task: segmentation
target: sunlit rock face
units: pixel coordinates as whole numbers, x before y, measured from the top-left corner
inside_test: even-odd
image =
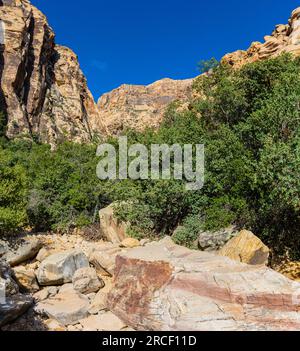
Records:
[[[89,141],[91,137],[89,120],[97,117],[97,109],[92,96],[87,87],[86,80],[80,69],[76,55],[69,49],[55,45],[54,34],[47,21],[46,17],[28,1],[7,1],[0,1],[0,73],[1,85],[0,94],[1,110],[5,113],[7,121],[7,128],[6,133],[9,138],[20,136],[36,136],[43,142],[55,143],[59,140]]]
[[[264,37],[265,43],[253,42],[247,51],[240,50],[233,53],[228,54],[224,56],[223,61],[237,68],[241,67],[245,64],[277,56],[285,52],[295,54],[293,55],[300,56],[300,7],[293,11],[289,20],[288,24],[284,25],[284,24],[277,25],[271,35]]]
[[[99,99],[98,104],[100,127],[96,125],[94,128],[100,130],[102,125],[104,134],[113,135],[118,135],[124,133],[128,128],[136,130],[142,131],[148,127],[156,128],[160,125],[167,107],[172,102],[176,100],[187,101],[191,96],[193,79],[179,80],[175,80],[166,78],[155,82],[147,86],[139,85],[123,85],[116,89],[104,95]]]

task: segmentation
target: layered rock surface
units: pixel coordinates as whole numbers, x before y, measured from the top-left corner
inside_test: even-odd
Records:
[[[55,144],[63,139],[81,142],[89,142],[95,134],[102,136],[119,135],[125,132],[128,128],[141,131],[148,127],[158,128],[168,105],[176,99],[186,103],[192,96],[192,79],[181,80],[163,79],[146,86],[125,84],[102,96],[96,105],[87,85],[86,79],[79,66],[77,57],[72,50],[55,44],[53,31],[48,24],[46,17],[26,0],[5,0],[0,3],[0,97],[1,110],[5,113],[7,121],[6,133],[8,137],[25,136],[38,137],[41,141]],[[277,25],[272,34],[265,37],[265,43],[254,42],[247,51],[240,50],[224,56],[222,60],[237,68],[247,63],[270,58],[285,52],[300,56],[300,8],[294,10],[287,25]]]
[[[98,130],[104,128],[103,133],[107,135],[116,135],[121,134],[129,128],[135,130],[142,131],[148,127],[158,128],[163,118],[166,109],[169,104],[175,100],[186,101],[192,96],[192,85],[193,79],[181,80],[174,80],[166,78],[155,82],[147,86],[137,85],[123,85],[116,89],[102,96],[98,102],[99,117],[97,121],[102,123],[99,127],[97,124],[93,127]]]
[[[264,266],[251,266],[234,261],[227,258],[204,252],[194,251],[176,245],[169,240],[164,240],[160,242],[150,244],[142,248],[133,249],[118,256],[116,260],[115,281],[114,286],[108,297],[109,308],[129,325],[140,330],[271,330],[300,330],[300,284],[292,281]]]
[[[90,121],[97,117],[97,109],[92,96],[87,86],[85,78],[79,67],[77,57],[70,49],[55,45],[54,34],[47,21],[46,17],[26,0],[8,0],[0,2],[0,79],[1,83],[0,96],[1,109],[5,114],[7,121],[6,133],[8,137],[25,136],[37,137],[44,142],[55,143],[60,140],[90,141],[91,137]]]

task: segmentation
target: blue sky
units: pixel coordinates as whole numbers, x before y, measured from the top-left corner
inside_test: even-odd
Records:
[[[156,80],[167,77],[177,79],[191,78],[197,75],[197,61],[214,57],[220,59],[225,53],[248,47],[252,41],[262,41],[264,36],[271,33],[275,24],[286,23],[292,10],[300,5],[300,1],[256,0],[217,0],[213,1],[205,0],[93,0],[86,1],[61,0],[32,0],[31,2],[46,14],[56,34],[56,42],[71,48],[78,54],[81,67],[87,77],[89,86],[96,99],[102,94],[115,88],[124,83],[131,84],[148,84]]]

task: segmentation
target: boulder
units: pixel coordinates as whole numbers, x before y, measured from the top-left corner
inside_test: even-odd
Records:
[[[218,253],[219,255],[228,257],[232,259],[240,262],[249,264],[254,265],[267,264],[269,255],[269,248],[258,238],[251,232],[246,230],[242,230],[238,235],[230,240]]]
[[[106,279],[104,288],[101,289],[91,301],[91,304],[89,309],[89,313],[92,314],[97,314],[102,311],[108,309],[108,305],[107,300],[108,294],[112,288],[112,283],[111,279]]]
[[[19,317],[29,309],[33,303],[33,300],[30,296],[19,293],[19,289],[17,283],[14,281],[11,269],[5,261],[0,261],[0,327],[1,327],[10,322],[11,322]]]
[[[125,223],[120,221],[115,217],[114,212],[114,208],[115,204],[114,203],[109,206],[100,210],[99,212],[100,224],[100,232],[103,238],[108,241],[114,243],[120,243],[126,238],[126,234],[127,226]]]
[[[300,330],[300,283],[294,282],[280,274],[264,266],[250,265],[244,264],[219,255],[187,249],[176,245],[169,239],[130,250],[117,256],[114,283],[107,300],[109,309],[128,325],[138,330],[173,331],[209,331],[213,330],[232,331],[278,330]]]
[[[138,240],[134,238],[126,238],[121,242],[120,247],[128,248],[132,248],[136,247],[141,246],[139,240]]]
[[[4,326],[4,325],[13,321],[19,317],[27,311],[33,304],[33,300],[31,296],[18,293],[14,295],[6,297],[5,301],[0,301],[0,327]]]
[[[36,277],[34,270],[30,269],[26,269],[25,267],[19,266],[20,267],[15,267],[13,270],[16,281],[21,289],[27,292],[34,292],[32,293],[39,291],[39,286],[37,282]]]
[[[5,257],[5,258],[12,267],[16,266],[22,263],[35,257],[41,248],[42,247],[42,243],[36,238],[31,238],[23,241],[20,245],[16,252],[9,252]]]
[[[10,296],[18,293],[19,292],[19,288],[17,284],[13,278],[13,273],[6,261],[2,260],[0,260],[0,293],[2,297],[5,296]]]
[[[115,266],[115,260],[116,256],[123,250],[119,247],[119,245],[108,244],[91,251],[89,255],[89,261],[95,268],[100,275],[105,275],[112,276],[114,272]]]
[[[69,288],[64,291],[60,291],[56,296],[40,302],[35,306],[35,312],[41,315],[46,315],[49,319],[54,319],[62,325],[67,326],[65,325],[77,324],[79,320],[88,317],[89,300],[86,296],[79,293],[73,289]]]
[[[199,233],[198,240],[198,246],[200,250],[205,251],[216,251],[222,248],[230,239],[238,234],[234,227],[230,227],[225,229],[213,232],[207,231],[202,231]]]
[[[87,258],[84,253],[79,250],[71,250],[66,252],[58,253],[54,254],[46,258],[41,264],[38,270],[37,274],[37,278],[40,285],[58,285],[71,282],[74,274],[78,269],[82,268],[89,267],[89,263]]]
[[[76,271],[74,275],[72,280],[73,284],[75,290],[81,293],[86,294],[97,292],[102,288],[104,287],[104,283],[102,279],[98,277],[96,272],[94,268],[86,267],[88,268],[82,268]]]
[[[51,255],[55,253],[54,250],[50,250],[45,248],[42,248],[38,253],[36,257],[36,260],[39,262],[41,262]]]

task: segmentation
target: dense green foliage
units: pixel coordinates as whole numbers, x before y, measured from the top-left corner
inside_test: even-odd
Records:
[[[194,88],[201,97],[194,100],[186,111],[178,113],[176,104],[172,105],[166,115],[165,121],[157,133],[149,131],[142,134],[130,134],[131,141],[145,144],[158,143],[174,144],[172,143],[205,143],[205,185],[203,189],[195,192],[186,191],[181,182],[175,181],[166,183],[162,181],[152,183],[148,181],[120,183],[115,184],[115,194],[119,194],[122,187],[122,198],[131,200],[128,205],[122,205],[121,218],[131,220],[137,233],[159,232],[171,233],[176,226],[183,223],[185,227],[176,232],[176,241],[190,246],[197,235],[195,225],[204,229],[217,229],[232,224],[251,229],[280,254],[287,248],[292,255],[299,255],[300,239],[299,231],[300,219],[300,183],[299,179],[300,135],[300,60],[284,55],[277,58],[244,66],[241,70],[236,71],[226,65],[220,65],[207,75],[200,76],[194,83]]]
[[[11,217],[17,218],[9,225],[1,226],[2,231],[13,231],[26,225],[36,230],[67,230],[73,227],[86,225],[96,220],[97,212],[99,208],[107,203],[101,195],[101,184],[97,178],[95,172],[97,161],[95,157],[96,150],[95,146],[66,143],[59,146],[53,153],[48,145],[39,145],[29,141],[17,140],[5,143],[0,149],[1,165],[0,171],[1,175],[0,182],[0,210],[2,206],[7,211],[0,212],[0,218],[5,223],[11,221],[9,209],[12,213],[16,209],[20,208],[20,215]]]
[[[195,81],[194,88],[200,97],[191,101],[187,109],[178,109],[180,102],[171,104],[159,131],[147,130],[142,133],[128,131],[129,144],[139,143],[149,146],[153,144],[205,144],[205,184],[202,190],[188,191],[185,187],[185,181],[172,180],[143,180],[99,181],[96,176],[96,147],[92,145],[61,144],[54,152],[46,145],[40,145],[27,141],[4,142],[0,149],[0,231],[13,231],[28,225],[37,230],[59,229],[64,230],[77,226],[83,226],[97,220],[98,209],[114,201],[120,201],[117,211],[118,217],[131,223],[130,234],[137,237],[171,234],[178,225],[183,226],[175,232],[175,241],[191,247],[200,229],[217,229],[233,224],[251,229],[278,253],[288,249],[293,256],[299,255],[300,239],[299,233],[300,217],[300,60],[284,55],[277,58],[247,65],[237,71],[225,65],[213,66],[212,70]],[[112,138],[111,143],[117,145],[117,140]]]

